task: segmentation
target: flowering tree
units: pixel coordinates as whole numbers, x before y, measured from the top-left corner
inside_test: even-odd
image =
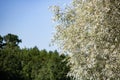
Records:
[[[55,15],[54,16],[54,21],[58,23],[56,26],[56,32],[54,35],[54,43],[58,45],[61,49],[63,51],[70,54],[69,65],[71,66],[71,70],[68,74],[69,76],[73,76],[74,79],[79,80],[120,80],[120,0],[73,0],[72,4],[69,6],[68,6],[63,10],[62,10],[57,6],[55,6],[53,10]]]

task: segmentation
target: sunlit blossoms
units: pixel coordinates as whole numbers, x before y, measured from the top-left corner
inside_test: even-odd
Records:
[[[58,23],[56,26],[56,32],[54,35],[54,43],[58,44],[62,51],[70,54],[69,64],[71,67],[71,71],[67,74],[77,80],[120,80],[120,0],[73,0],[72,4],[69,6],[68,6],[63,10],[62,11],[59,7],[55,6],[53,10],[55,15],[54,20]]]

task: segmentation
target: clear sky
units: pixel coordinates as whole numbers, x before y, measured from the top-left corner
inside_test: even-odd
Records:
[[[58,48],[54,47],[49,47],[50,42],[53,35],[52,33],[55,31],[54,28],[54,24],[52,20],[52,13],[48,8],[53,5],[65,6],[65,5],[70,3],[72,1],[70,0],[0,0],[0,35],[4,36],[5,35],[9,33],[15,34],[19,36],[20,39],[22,39],[22,43],[20,43],[20,47],[22,48],[27,47],[25,48],[30,48],[36,46],[40,49],[54,50]]]

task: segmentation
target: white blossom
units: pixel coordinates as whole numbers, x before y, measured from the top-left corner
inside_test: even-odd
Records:
[[[63,52],[65,52],[70,53],[69,57],[70,55],[69,63],[71,67],[71,71],[68,74],[69,76],[73,76],[76,80],[120,80],[120,0],[73,0],[72,4],[69,6],[64,9],[66,10],[59,10],[59,12],[55,13],[55,19],[58,24],[56,27],[56,32],[54,35],[54,43],[59,45],[59,46]]]

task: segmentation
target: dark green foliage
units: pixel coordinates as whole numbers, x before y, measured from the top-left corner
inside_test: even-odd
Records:
[[[4,49],[0,50],[0,80],[22,80],[22,75],[20,71],[22,70],[21,62],[19,57],[18,56],[18,52],[14,51],[16,50],[8,49]]]
[[[1,35],[0,36],[0,48],[2,48],[3,43],[3,39]]]
[[[22,43],[21,39],[19,39],[17,35],[11,34],[9,34],[3,37],[3,38],[7,46],[7,47],[11,48],[18,47],[18,45],[21,41]]]
[[[44,50],[40,50],[36,47],[28,49],[27,48],[21,49],[19,48],[18,43],[22,41],[18,38],[18,36],[11,34],[9,34],[5,36],[4,37],[0,36],[0,80],[70,80],[70,78],[66,76],[69,70],[69,68],[67,65],[66,67],[67,61],[63,60],[67,58],[67,56],[63,54],[61,55],[56,51],[51,51],[47,52],[44,48]],[[3,44],[6,44],[6,45],[3,46]],[[4,40],[4,43],[3,42]]]

